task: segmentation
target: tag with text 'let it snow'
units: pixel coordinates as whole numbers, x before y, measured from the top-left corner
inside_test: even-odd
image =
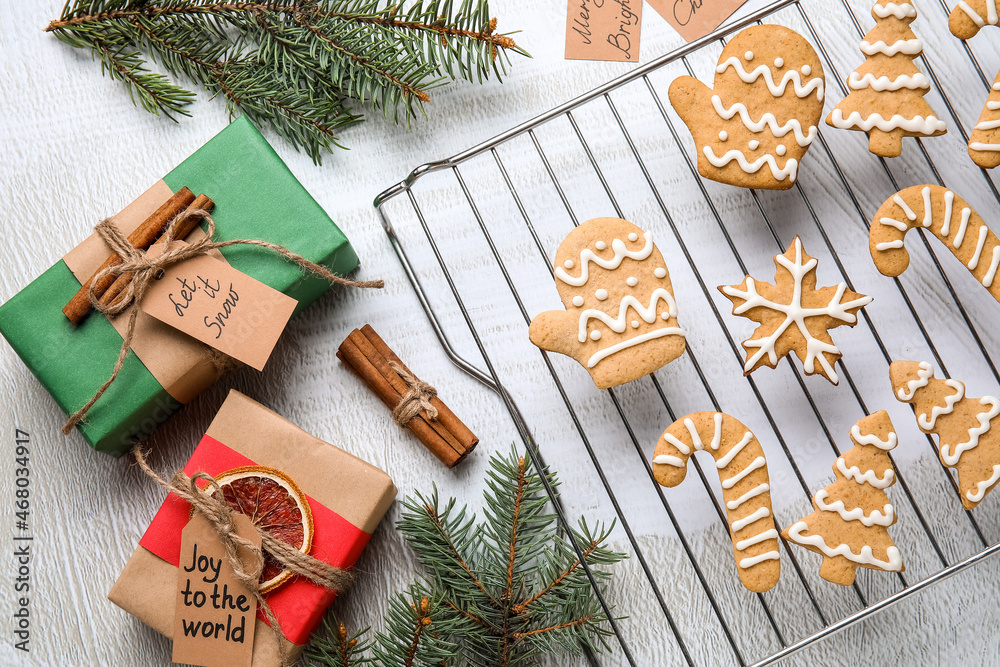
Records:
[[[297,305],[296,300],[237,270],[227,263],[209,255],[202,255],[167,267],[161,279],[153,282],[139,306],[145,313],[225,354],[261,371]],[[162,251],[162,244],[151,246],[148,256],[154,256]]]

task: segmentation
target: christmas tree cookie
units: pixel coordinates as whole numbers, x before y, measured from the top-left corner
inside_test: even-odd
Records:
[[[800,359],[807,374],[821,374],[836,385],[840,380],[833,366],[842,355],[827,331],[843,324],[854,326],[857,322],[857,311],[872,301],[871,297],[848,290],[846,283],[820,288],[816,288],[816,260],[805,253],[801,240],[797,235],[785,254],[775,256],[775,284],[761,283],[748,275],[740,285],[722,285],[718,289],[733,302],[733,315],[741,315],[760,324],[751,338],[743,342],[747,357],[744,369],[746,375],[764,365],[775,368],[778,360],[794,351]]]
[[[684,332],[677,323],[677,308],[668,271],[660,251],[654,245],[652,235],[629,222],[618,218],[597,218],[584,223],[571,232],[557,249],[554,270],[557,288],[566,310],[542,312],[532,320],[529,330],[530,341],[543,349],[567,355],[584,365],[599,389],[613,387],[649,374],[681,355],[685,348]]]
[[[822,117],[825,79],[819,56],[810,44],[794,30],[778,25],[759,25],[740,31],[724,48],[717,65],[713,89],[691,76],[678,77],[669,87],[670,102],[691,131],[698,151],[698,171],[705,178],[741,187],[784,190],[793,186],[797,177],[799,164],[817,134],[817,125]]]
[[[932,366],[928,362],[896,361],[890,366],[890,377],[897,400],[912,404],[920,429],[924,432],[938,435],[939,457],[943,465],[957,471],[962,503],[966,510],[974,509],[1000,481],[1000,429],[992,431],[992,423],[1000,413],[1000,400],[993,397],[972,398],[965,396],[965,385],[957,380],[935,378]]]
[[[980,284],[986,288],[1000,302],[1000,281],[994,281],[1000,265],[1000,239],[989,229],[981,216],[973,210],[965,200],[946,188],[936,185],[917,185],[902,190],[885,201],[873,217],[869,235],[870,252],[877,268],[883,275],[894,277],[904,272],[909,264],[909,256],[903,240],[909,230],[915,228],[925,229],[933,234],[965,265]]]
[[[836,460],[833,469],[837,478],[835,482],[816,492],[813,498],[814,512],[784,530],[781,535],[788,540],[824,556],[819,574],[826,580],[845,586],[852,584],[858,567],[895,572],[905,571],[900,553],[888,533],[888,527],[896,523],[896,516],[885,490],[895,483],[895,475],[888,454],[898,443],[888,412],[880,411],[862,419],[852,427],[850,434],[854,447]]]
[[[672,487],[680,484],[686,476],[688,459],[696,451],[706,451],[714,457],[723,491],[736,564],[741,582],[751,591],[762,592],[771,589],[778,581],[780,574],[778,535],[773,519],[766,459],[761,445],[752,432],[734,417],[719,412],[698,412],[676,421],[664,431],[657,444],[652,462],[654,477],[661,486]]]
[[[984,168],[993,168],[1000,165],[1000,71],[998,73],[978,121],[969,138],[969,153],[975,163]],[[967,40],[977,35],[982,27],[989,25],[995,26],[1000,25],[1000,17],[998,13],[997,0],[960,0],[949,16],[949,28],[953,34],[963,40]]]
[[[850,74],[847,82],[851,91],[827,117],[826,123],[836,128],[868,132],[869,138],[869,151],[884,158],[900,156],[903,136],[938,136],[947,132],[945,123],[938,118],[923,97],[930,90],[931,80],[917,68],[914,59],[922,53],[923,45],[908,26],[917,16],[914,6],[907,2],[898,3],[880,0],[871,9],[877,25],[865,35],[859,46],[867,61]]]

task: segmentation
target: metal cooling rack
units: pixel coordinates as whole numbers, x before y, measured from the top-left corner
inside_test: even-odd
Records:
[[[920,63],[934,83],[927,100],[950,125],[947,137],[905,140],[904,156],[891,164],[866,153],[866,135],[822,128],[793,189],[783,193],[739,191],[699,179],[689,135],[665,99],[671,79],[685,73],[708,80],[727,37],[752,23],[780,23],[795,28],[817,47],[826,71],[828,97],[846,94],[845,77],[862,59],[855,48],[871,5],[783,0],[449,159],[421,166],[374,201],[387,233],[439,340],[454,363],[500,396],[526,448],[541,466],[543,452],[562,475],[567,455],[584,462],[554,499],[562,525],[571,526],[574,500],[589,494],[612,509],[642,589],[663,617],[610,621],[623,657],[632,666],[653,661],[638,651],[629,623],[648,633],[662,627],[667,656],[691,666],[726,661],[740,665],[773,663],[1000,551],[996,513],[963,512],[954,479],[938,465],[934,441],[901,418],[888,389],[867,392],[855,376],[885,377],[894,358],[931,358],[945,377],[959,350],[969,359],[954,371],[965,382],[978,374],[989,392],[1000,380],[989,343],[997,305],[941,246],[910,239],[912,267],[901,279],[877,278],[867,252],[867,225],[879,203],[904,186],[925,182],[948,183],[989,219],[1000,203],[995,177],[961,157],[991,82],[997,47],[988,31],[966,44],[947,34],[948,6],[927,1],[914,28],[928,45]],[[719,565],[706,562],[683,496],[675,497],[656,485],[648,462],[660,430],[689,411],[673,407],[684,402],[736,415],[756,414],[755,431],[767,449],[772,481],[784,479],[785,499],[775,499],[776,523],[782,526],[809,512],[809,497],[828,482],[830,464],[845,447],[846,431],[860,416],[884,407],[895,413],[896,431],[910,430],[910,459],[897,448],[893,460],[900,483],[890,491],[900,519],[892,531],[910,570],[896,575],[858,570],[858,582],[843,591],[817,578],[818,557],[784,543],[782,583],[762,595],[738,589],[717,482],[693,459],[696,473],[683,484],[711,498],[708,521],[718,537]],[[525,341],[531,316],[559,304],[550,279],[555,248],[571,227],[594,215],[578,214],[581,198],[653,232],[670,269],[688,338],[687,354],[661,371],[626,386],[599,393],[574,363],[524,345],[509,356],[493,342],[506,336]],[[845,352],[837,389],[803,375],[796,361],[740,379],[743,355],[738,343],[756,326],[729,314],[730,303],[712,288],[748,274],[770,281],[770,258],[786,249],[794,232],[808,237],[807,251],[820,259],[820,285],[844,280],[852,290],[874,294],[894,305],[891,323],[864,310],[856,329],[839,328],[831,334]],[[676,584],[644,535],[658,524],[692,589],[680,604],[667,590]],[[502,378],[533,369],[546,373],[533,396],[512,396]],[[708,631],[685,624],[686,604],[702,605],[719,626]],[[551,419],[572,426],[562,439],[532,436]],[[621,459],[609,459],[604,426],[608,414],[623,442],[613,443]],[[630,506],[637,493],[653,499],[640,516]],[[940,51],[957,51],[944,80]],[[716,240],[693,242],[700,221]],[[600,601],[612,618],[629,611],[610,604],[603,595]],[[802,446],[801,421],[819,436]],[[831,57],[834,39],[853,60]],[[456,245],[480,249],[457,257],[448,249]],[[636,474],[618,474],[619,460],[628,462]],[[846,266],[866,281],[857,290]],[[469,352],[480,355],[483,368],[465,359]],[[910,475],[919,466],[936,468],[932,473]],[[869,350],[849,350],[862,337]],[[948,317],[960,322],[958,333],[947,327]]]

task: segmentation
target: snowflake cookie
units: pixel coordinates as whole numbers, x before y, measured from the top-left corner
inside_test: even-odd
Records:
[[[739,577],[744,586],[753,592],[763,592],[775,587],[780,575],[780,557],[778,549],[778,534],[773,520],[768,472],[763,448],[752,432],[736,418],[719,412],[698,412],[677,420],[664,431],[657,444],[652,461],[654,478],[664,487],[675,487],[685,479],[689,459],[697,450],[712,454],[718,469]]]
[[[670,102],[692,133],[698,152],[698,171],[705,178],[740,187],[785,190],[794,185],[802,158],[816,136],[823,109],[825,80],[820,58],[811,45],[795,31],[779,25],[761,25],[744,29],[725,46],[715,69],[714,90],[691,76],[678,77],[668,90]]]
[[[584,223],[569,233],[557,250],[554,270],[557,288],[566,310],[543,312],[532,320],[529,330],[530,341],[538,347],[572,357],[586,368],[599,389],[613,387],[649,374],[681,355],[685,348],[684,332],[677,324],[677,309],[666,265],[650,234],[630,222],[616,218],[597,218]]]
[[[990,396],[976,398],[965,396],[965,385],[957,380],[935,378],[932,366],[928,362],[896,361],[890,365],[890,379],[898,400],[912,405],[920,428],[925,433],[938,435],[939,457],[942,464],[957,471],[963,507],[968,510],[975,508],[1000,480],[1000,428],[993,432],[992,423],[1000,414],[1000,400]]]
[[[896,478],[888,452],[897,446],[897,437],[887,411],[879,411],[860,420],[852,427],[850,434],[854,447],[838,458],[833,466],[837,481],[815,493],[812,501],[815,511],[784,530],[781,535],[791,543],[802,546],[823,556],[820,575],[828,581],[845,586],[853,584],[857,567],[896,572],[905,571],[900,552],[889,535],[888,528],[897,521],[894,509],[885,490],[896,482]]]
[[[775,284],[759,283],[748,275],[740,285],[721,285],[718,289],[733,302],[733,314],[743,316],[760,324],[751,338],[742,343],[747,355],[744,369],[746,375],[763,365],[776,367],[777,361],[794,350],[808,375],[819,373],[836,385],[840,380],[833,366],[843,354],[833,343],[828,330],[846,324],[852,326],[856,324],[858,310],[873,301],[871,297],[848,290],[846,283],[820,288],[816,288],[816,268],[818,261],[805,253],[800,238],[796,236],[786,253],[775,257]]]

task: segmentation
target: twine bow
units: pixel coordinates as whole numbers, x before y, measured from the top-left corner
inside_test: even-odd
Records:
[[[227,560],[237,580],[245,586],[263,610],[269,624],[276,634],[282,665],[288,664],[285,636],[273,611],[260,592],[259,581],[264,563],[263,555],[265,551],[286,569],[319,585],[339,593],[345,591],[352,581],[352,573],[314,558],[273,537],[266,531],[254,526],[261,539],[261,547],[237,534],[233,509],[224,501],[220,486],[211,475],[200,471],[190,477],[180,470],[176,472],[170,482],[165,481],[148,464],[140,447],[136,446],[133,451],[137,463],[144,473],[168,491],[175,494],[190,504],[193,511],[203,515],[218,535],[225,549]],[[253,567],[248,571],[238,553],[241,548],[253,553]],[[196,485],[198,480],[206,481],[216,495],[211,495]]]
[[[121,259],[121,263],[98,272],[91,281],[89,299],[95,309],[112,318],[130,308],[122,347],[111,376],[82,408],[69,417],[61,431],[67,435],[86,415],[89,410],[116,379],[123,366],[134,337],[139,307],[133,307],[140,303],[154,281],[162,277],[165,268],[189,259],[207,254],[211,251],[235,245],[252,245],[270,250],[310,272],[337,284],[363,288],[383,288],[383,280],[355,281],[336,275],[323,266],[310,261],[280,245],[260,240],[239,239],[219,242],[212,240],[215,230],[214,221],[208,211],[201,209],[187,209],[173,218],[162,238],[162,253],[152,258],[132,245],[109,219],[105,219],[94,228],[97,233]],[[102,304],[95,291],[95,286],[107,275],[120,275],[127,272],[133,274],[132,280],[117,299],[107,304]],[[207,234],[198,240],[182,245],[174,245],[174,231],[179,223],[190,218],[197,218],[206,222]]]
[[[432,385],[419,379],[400,364],[394,361],[389,361],[389,365],[400,377],[410,389],[402,398],[400,402],[392,411],[392,417],[398,425],[404,426],[422,411],[426,411],[429,419],[436,420],[438,416],[438,409],[431,403],[430,399],[437,396],[437,391]]]

